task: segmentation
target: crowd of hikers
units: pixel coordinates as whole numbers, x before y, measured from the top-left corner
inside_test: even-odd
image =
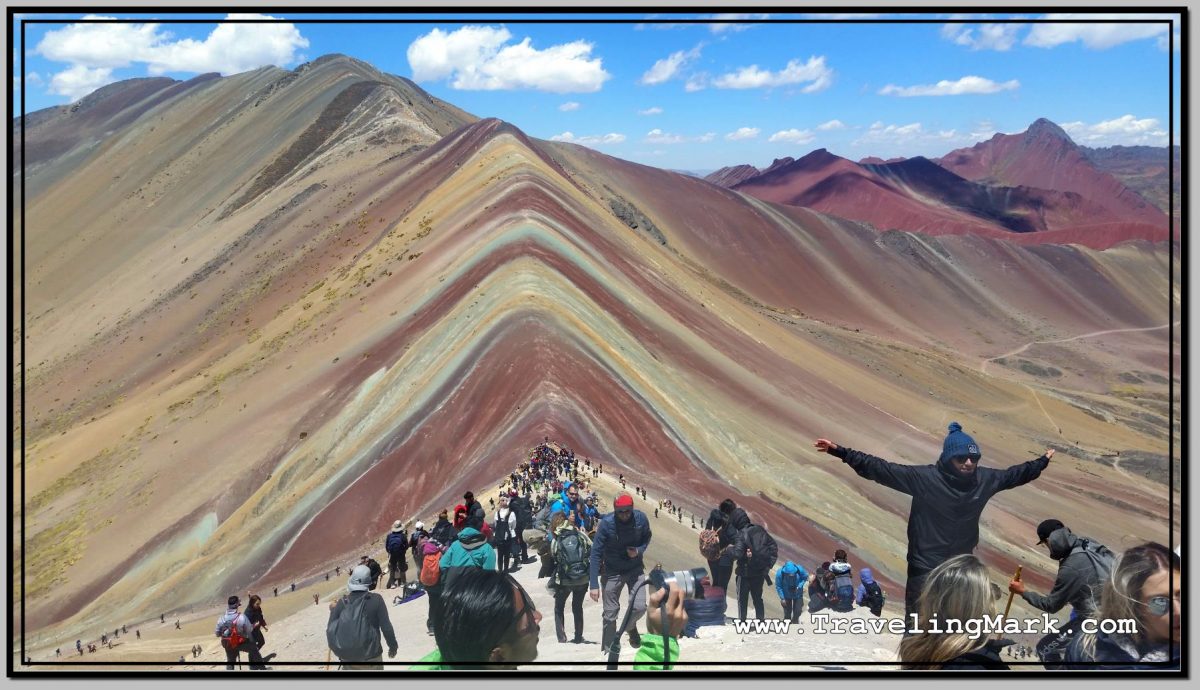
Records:
[[[513,668],[536,659],[542,614],[511,573],[535,562],[554,597],[554,633],[558,643],[584,644],[584,597],[602,603],[601,656],[615,661],[623,638],[636,650],[634,669],[672,668],[680,659],[679,637],[694,636],[699,627],[726,624],[726,595],[736,595],[738,620],[747,620],[751,602],[756,620],[765,620],[763,588],[773,586],[786,620],[798,623],[808,592],[807,612],[850,612],[859,607],[881,617],[889,598],[869,567],[855,568],[845,548],[810,571],[792,559],[779,562],[779,548],[769,531],[729,497],[712,509],[698,528],[698,551],[709,567],[699,579],[704,593],[694,597],[680,582],[664,588],[645,565],[654,521],[662,511],[682,524],[685,510],[668,499],[652,502],[641,486],[628,493],[624,474],[617,478],[623,489],[603,512],[606,501],[588,488],[604,467],[546,439],[534,447],[484,504],[469,491],[452,511],[444,508],[432,523],[395,521],[384,538],[388,571],[366,554],[349,570],[348,595],[330,602],[326,638],[342,669],[383,669],[383,647],[393,659],[399,647],[380,589],[398,589],[393,606],[423,597],[427,600],[426,628],[435,647],[414,669]],[[1069,621],[1031,647],[995,636],[937,627],[935,621],[994,619],[1005,590],[992,583],[992,574],[973,553],[978,543],[980,516],[992,495],[1036,480],[1049,465],[1055,450],[1004,470],[981,467],[979,445],[953,422],[937,462],[923,467],[893,463],[821,438],[814,447],[839,459],[858,475],[911,496],[904,606],[905,633],[897,651],[902,669],[1007,669],[1005,659],[1038,661],[1047,668],[1180,668],[1181,565],[1178,551],[1152,542],[1118,553],[1050,518],[1037,525],[1037,543],[1059,567],[1053,587],[1045,595],[1031,590],[1018,576],[1009,578],[1007,593],[1050,615],[1070,606]],[[244,652],[252,670],[264,669],[273,655],[261,655],[267,625],[258,595],[251,595],[244,613],[235,594],[215,628],[231,669]],[[1134,620],[1135,627],[1090,625]],[[653,511],[653,519],[635,506],[638,500]],[[645,634],[637,628],[645,616]]]

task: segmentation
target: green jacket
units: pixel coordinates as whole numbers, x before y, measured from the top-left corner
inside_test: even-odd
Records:
[[[439,649],[435,649],[420,660],[418,664],[411,666],[409,670],[429,671],[430,670],[448,670],[449,666],[444,665]]]
[[[646,633],[641,636],[641,644],[635,657],[634,670],[661,670],[664,656],[663,636]],[[679,659],[679,645],[676,638],[665,638],[669,640],[671,661],[668,666],[669,671]]]

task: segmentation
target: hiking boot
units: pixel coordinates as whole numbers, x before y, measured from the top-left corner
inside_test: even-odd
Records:
[[[571,643],[576,644],[582,644],[585,640],[581,634],[577,634],[571,641]]]
[[[635,649],[640,648],[641,643],[641,639],[640,635],[635,627],[630,629],[628,633],[630,646]]]

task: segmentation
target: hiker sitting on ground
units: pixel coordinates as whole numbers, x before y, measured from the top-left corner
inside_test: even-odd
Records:
[[[388,658],[394,658],[398,650],[398,644],[383,597],[377,593],[369,591],[372,577],[369,567],[360,564],[352,570],[347,587],[350,594],[330,604],[330,614],[327,624],[327,642],[331,651],[341,660],[341,670],[383,670],[381,635],[386,640],[388,647]]]
[[[924,578],[939,564],[956,555],[971,553],[978,544],[980,515],[989,500],[998,492],[1020,486],[1036,479],[1048,465],[1054,453],[1050,448],[1039,458],[1001,470],[978,467],[981,454],[979,447],[957,422],[952,422],[936,465],[913,466],[894,463],[837,444],[825,438],[818,438],[814,445],[819,450],[839,458],[861,476],[912,496],[908,528],[908,567],[905,600],[905,618],[914,612]]]
[[[942,621],[953,619],[964,621],[996,617],[996,602],[1002,592],[991,583],[987,569],[977,557],[967,554],[953,557],[940,565],[930,573],[918,598],[918,630],[904,637],[899,647],[899,657],[903,669],[972,669],[1007,670],[1008,666],[1000,659],[999,651],[1013,641],[991,639],[986,635],[973,635],[965,629],[960,632],[933,632],[939,629],[932,621],[936,618]]]
[[[509,574],[478,568],[465,570],[444,591],[444,614],[438,617],[434,630],[437,649],[424,657],[410,670],[432,670],[486,668],[514,669],[537,658],[541,616],[527,593]]]
[[[233,670],[239,653],[244,651],[250,660],[249,670],[265,670],[265,663],[253,641],[253,627],[248,617],[240,611],[241,604],[237,595],[231,595],[228,599],[228,610],[219,617],[215,629],[215,635],[220,639],[226,654],[227,662],[226,670]]]
[[[1017,579],[1009,582],[1009,591],[1019,595],[1034,608],[1053,614],[1068,604],[1072,606],[1069,621],[1059,632],[1046,635],[1036,645],[1039,658],[1051,668],[1063,660],[1070,641],[1079,633],[1082,620],[1095,617],[1102,591],[1116,557],[1109,549],[1093,540],[1076,536],[1058,519],[1047,519],[1038,525],[1037,532],[1039,539],[1035,546],[1046,546],[1051,559],[1059,562],[1056,580],[1049,594],[1045,595],[1027,591],[1025,584]]]
[[[803,608],[803,596],[804,588],[809,579],[809,573],[802,567],[789,560],[776,572],[775,585],[783,610],[784,617],[792,623],[797,623]]]
[[[1164,545],[1151,542],[1129,549],[1114,563],[1110,577],[1106,580],[1097,615],[1099,622],[1136,620],[1136,632],[1132,634],[1095,632],[1078,636],[1072,641],[1067,654],[1067,662],[1102,662],[1103,666],[1080,666],[1075,668],[1096,668],[1129,670],[1140,669],[1157,670],[1180,669],[1180,634],[1182,621],[1181,602],[1182,577],[1180,556]],[[1068,663],[1065,668],[1074,668]]]
[[[848,563],[846,552],[842,549],[837,549],[833,560],[828,568],[831,585],[826,592],[834,611],[845,612],[852,611],[854,606],[854,589],[852,577],[852,566]]]
[[[855,602],[858,606],[868,608],[874,616],[880,616],[885,600],[885,596],[881,587],[873,578],[873,574],[870,568],[863,568],[860,572],[860,584],[857,590]]]

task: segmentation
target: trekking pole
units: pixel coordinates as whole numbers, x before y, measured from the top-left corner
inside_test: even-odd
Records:
[[[1010,591],[1003,618],[1008,619],[1015,592]],[[1013,579],[1019,582],[1021,578],[1022,566],[1018,565]]]

